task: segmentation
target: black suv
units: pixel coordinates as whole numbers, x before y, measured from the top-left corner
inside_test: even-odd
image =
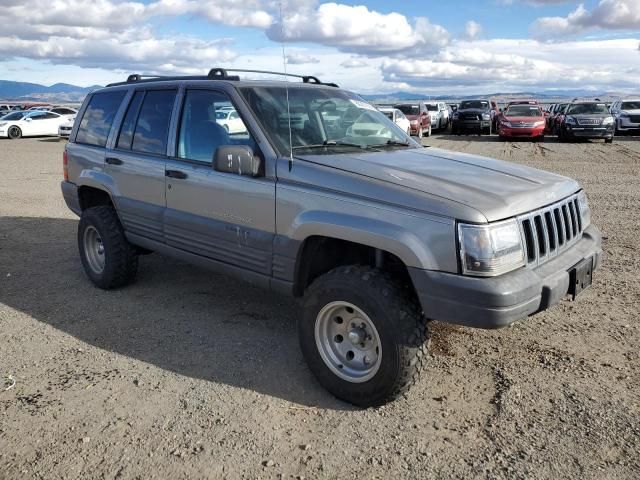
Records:
[[[492,121],[491,114],[491,107],[489,101],[481,99],[475,100],[466,100],[461,102],[457,110],[452,117],[452,134],[459,134],[464,131],[474,131],[480,133],[491,134],[491,125]]]
[[[615,120],[604,102],[592,101],[580,101],[568,105],[560,119],[555,121],[559,128],[558,133],[558,138],[560,142],[578,138],[591,139],[597,139],[604,138],[605,143],[612,143],[613,141],[615,126]]]

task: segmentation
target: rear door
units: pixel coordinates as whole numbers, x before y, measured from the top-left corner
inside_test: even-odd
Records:
[[[257,148],[253,135],[247,129],[246,124],[238,113],[238,127],[227,131],[221,123],[226,115],[219,114],[233,101],[223,90],[190,88],[185,91],[180,115],[176,127],[177,142],[174,157],[167,160],[165,236],[168,245],[239,268],[264,275],[271,275],[272,246],[275,233],[275,176],[264,175],[256,178],[235,173],[216,172],[212,167],[212,161],[218,147],[225,145],[249,145],[257,155],[264,157]]]
[[[106,171],[113,180],[115,188],[114,198],[121,221],[128,234],[138,235],[159,242],[163,242],[163,215],[165,208],[165,167],[167,156],[167,143],[169,127],[177,93],[177,88],[142,89],[132,92],[123,120],[111,147],[106,152]]]

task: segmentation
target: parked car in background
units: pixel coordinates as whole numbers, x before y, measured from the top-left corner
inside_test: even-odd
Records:
[[[559,127],[559,123],[558,121],[561,116],[564,112],[569,103],[561,103],[555,105],[552,111],[547,119],[547,127],[550,132],[557,135]]]
[[[411,135],[421,138],[425,135],[430,136],[432,132],[431,118],[424,102],[420,102],[414,103],[408,103],[396,104],[395,107],[404,113],[407,118],[410,122],[411,130]]]
[[[58,131],[58,135],[60,139],[68,139],[71,133],[75,121],[75,117],[71,117],[73,118],[67,118],[67,120],[63,123],[59,125]]]
[[[68,118],[74,118],[77,114],[77,110],[73,109],[74,108],[60,106],[56,106],[51,108],[46,111],[48,111],[59,114]]]
[[[400,127],[404,131],[409,135],[411,135],[411,127],[409,119],[405,116],[403,112],[396,108],[392,107],[380,107],[379,110]]]
[[[570,140],[578,138],[591,139],[596,139],[603,138],[606,143],[612,143],[615,130],[615,120],[611,113],[604,102],[590,101],[579,101],[568,105],[557,121],[559,122],[558,129],[558,138],[561,143]]]
[[[640,97],[615,101],[611,107],[611,112],[615,119],[615,127],[616,133],[621,132],[625,132],[635,130],[640,130]]]
[[[451,124],[452,134],[458,134],[467,131],[472,131],[480,133],[485,133],[489,134],[491,131],[491,110],[489,101],[484,99],[478,99],[476,100],[466,100],[461,102],[456,112],[454,112]]]
[[[499,136],[502,141],[512,137],[526,138],[530,138],[536,141],[543,141],[546,124],[544,113],[540,107],[536,105],[526,104],[513,104],[501,113],[499,121],[498,130]]]
[[[452,103],[448,104],[449,109],[451,113],[454,113],[458,108],[458,104],[456,103]]]
[[[20,111],[21,109],[19,105],[7,104],[0,104],[0,116],[3,116],[9,113],[16,111]]]
[[[430,121],[432,130],[435,129],[439,130],[448,128],[450,121],[449,110],[444,102],[427,102],[426,106],[430,116]]]
[[[246,127],[235,109],[225,109],[220,109],[215,112],[216,123],[220,125],[230,134],[247,133]]]
[[[10,139],[14,139],[31,136],[57,136],[59,127],[62,123],[67,122],[68,118],[52,112],[32,110],[27,112],[27,114],[18,119],[12,120],[6,120],[3,118],[0,122],[0,137],[6,137]]]

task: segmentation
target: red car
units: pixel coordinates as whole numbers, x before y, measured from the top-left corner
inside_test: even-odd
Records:
[[[508,106],[506,110],[503,111],[499,122],[498,131],[500,139],[504,140],[515,137],[524,138],[530,138],[534,140],[543,141],[546,124],[546,120],[543,112],[539,105],[531,103],[513,103]]]
[[[420,138],[424,136],[430,136],[432,132],[431,119],[426,106],[424,102],[420,101],[421,102],[413,103],[397,104],[393,107],[398,109],[409,119],[411,134]]]

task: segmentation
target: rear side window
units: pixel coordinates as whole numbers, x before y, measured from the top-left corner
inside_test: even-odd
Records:
[[[132,150],[139,152],[160,155],[165,155],[167,146],[168,130],[172,111],[176,95],[176,90],[152,90],[146,92],[138,117],[133,137]]]
[[[134,130],[144,96],[144,92],[136,92],[131,102],[128,107],[121,129],[117,143],[117,148],[130,150],[133,138]]]
[[[90,100],[79,127],[75,142],[84,144],[102,147],[106,145],[107,140],[113,121],[122,101],[125,97],[126,91],[122,90],[94,94]]]

